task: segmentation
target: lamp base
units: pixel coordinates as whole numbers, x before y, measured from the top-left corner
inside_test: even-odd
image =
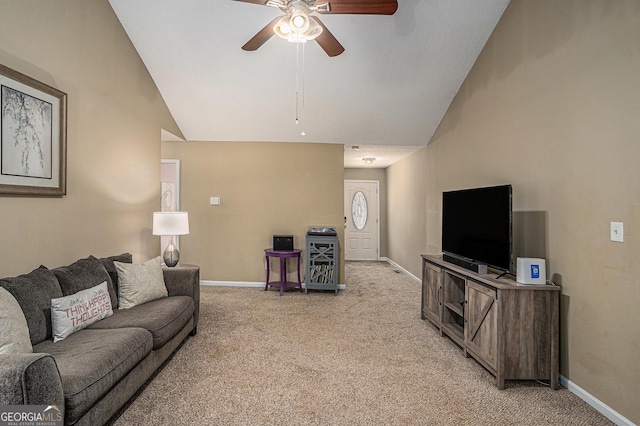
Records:
[[[166,266],[171,267],[175,267],[179,262],[179,257],[180,257],[178,249],[174,246],[173,241],[173,237],[170,237],[170,240],[163,254],[163,259]]]

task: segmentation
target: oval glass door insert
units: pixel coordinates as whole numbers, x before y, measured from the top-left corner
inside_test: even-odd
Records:
[[[357,191],[354,195],[352,201],[352,218],[355,228],[360,231],[364,229],[367,223],[368,209],[366,197],[362,191]]]

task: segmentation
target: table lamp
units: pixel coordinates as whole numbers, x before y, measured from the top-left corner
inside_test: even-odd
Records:
[[[174,244],[173,237],[179,235],[184,235],[189,234],[188,212],[153,212],[153,235],[169,236],[169,242],[163,254],[164,263],[169,267],[175,267],[179,261],[179,252]]]

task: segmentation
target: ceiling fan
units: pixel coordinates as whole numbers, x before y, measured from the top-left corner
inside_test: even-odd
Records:
[[[315,40],[330,57],[340,55],[345,49],[324,25],[317,16],[310,15],[315,12],[322,14],[358,14],[393,15],[398,8],[397,0],[277,0],[234,0],[244,2],[279,8],[285,15],[274,19],[245,44],[242,49],[248,51],[253,51],[258,49],[275,34],[292,42],[299,43]]]

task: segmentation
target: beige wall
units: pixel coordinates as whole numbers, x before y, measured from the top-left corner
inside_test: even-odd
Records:
[[[511,182],[514,187],[515,212],[543,220],[544,237],[532,236],[535,242],[522,241],[521,249],[544,246],[550,276],[562,285],[562,374],[634,422],[640,422],[640,369],[636,366],[640,339],[638,218],[640,214],[640,119],[640,54],[640,3],[632,1],[582,0],[513,0],[429,146],[388,169],[388,256],[418,276],[420,272],[419,254],[440,251],[440,195],[443,190]],[[2,234],[0,276],[22,273],[40,265],[57,266],[89,254],[104,255],[132,251],[135,260],[144,260],[158,253],[158,238],[150,235],[151,212],[159,208],[160,127],[181,135],[145,68],[105,0],[0,0],[0,63],[68,93],[68,195],[62,198],[0,197],[0,219]],[[192,233],[181,241],[184,261],[201,264],[203,280],[262,281],[264,274],[261,253],[274,233],[293,233],[300,248],[308,224],[336,225],[342,234],[343,147],[335,145],[191,143],[163,145],[163,158],[182,158],[182,207],[191,213]],[[625,222],[625,243],[609,242],[609,221]],[[222,206],[208,206],[209,196],[222,196]],[[273,174],[274,164],[282,164],[283,173]]]
[[[380,215],[379,219],[380,237],[380,246],[379,257],[387,257],[388,250],[387,219],[387,193],[386,172],[386,168],[348,168],[344,170],[344,180],[364,180],[379,181],[379,207]]]
[[[0,196],[0,226],[3,242],[0,246],[0,277],[25,273],[42,264],[52,267],[59,266],[90,254],[107,255],[128,251],[134,254],[134,260],[145,260],[159,252],[157,238],[150,235],[151,213],[159,207],[159,188],[160,132],[161,126],[180,134],[161,97],[107,1],[97,0],[23,1],[3,0],[0,4],[0,63],[67,93],[68,97],[68,148],[67,195],[60,198],[43,198]]]
[[[162,147],[163,158],[181,160],[181,179],[180,208],[190,214],[190,234],[180,239],[181,261],[198,264],[201,268],[201,279],[215,281],[261,282],[265,279],[264,249],[272,246],[272,235],[294,235],[295,247],[305,250],[305,236],[308,227],[314,225],[337,227],[341,248],[343,240],[343,146],[330,144],[190,142],[163,142]],[[211,196],[221,196],[221,206],[208,205]],[[343,282],[344,263],[340,262],[340,282]],[[304,281],[304,257],[301,275]],[[290,268],[293,277],[295,268]],[[340,258],[345,258],[340,250]]]
[[[562,285],[561,322],[561,374],[635,423],[640,423],[640,369],[637,362],[640,351],[640,284],[640,246],[640,168],[640,1],[579,0],[555,1],[513,0],[444,118],[430,146],[388,169],[389,205],[390,258],[419,274],[419,254],[440,252],[441,194],[443,190],[507,183],[513,184],[515,216],[527,223],[515,229],[523,256],[528,249],[538,252],[544,246],[549,277]],[[609,222],[624,221],[624,244],[609,241]]]

